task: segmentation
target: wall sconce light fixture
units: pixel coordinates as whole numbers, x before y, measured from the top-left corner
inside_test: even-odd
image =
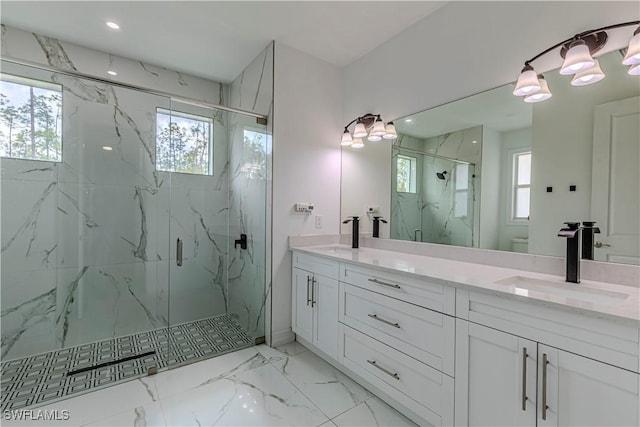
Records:
[[[608,39],[607,30],[630,26],[638,25],[630,41],[625,55],[622,64],[630,66],[627,74],[634,75],[640,75],[640,21],[630,21],[583,32],[554,45],[526,61],[517,82],[513,94],[524,97],[524,101],[530,103],[543,101],[552,97],[547,83],[542,75],[536,73],[531,63],[542,56],[561,46],[560,55],[564,60],[559,72],[563,75],[573,75],[572,86],[583,86],[595,83],[603,79],[605,75],[593,55],[604,47]]]
[[[361,148],[365,146],[362,138],[366,137],[368,141],[377,142],[383,139],[393,140],[397,138],[397,134],[393,122],[389,122],[385,125],[380,116],[368,113],[353,120],[345,126],[341,141],[341,146],[349,146],[353,148]],[[355,123],[356,125],[352,134],[348,128]]]

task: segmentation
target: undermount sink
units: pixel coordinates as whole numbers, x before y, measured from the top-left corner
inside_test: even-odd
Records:
[[[523,276],[515,276],[500,280],[494,283],[512,286],[517,294],[528,296],[530,291],[578,301],[582,301],[612,305],[623,303],[630,296],[624,293],[588,287],[580,284],[568,284],[564,282],[554,282],[541,280]]]
[[[316,247],[312,248],[316,251],[318,251],[333,254],[352,254],[360,250],[357,248],[353,249],[346,246],[340,245],[331,245],[333,246]]]

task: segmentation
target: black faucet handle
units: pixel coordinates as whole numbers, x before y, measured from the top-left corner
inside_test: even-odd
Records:
[[[351,216],[347,219],[342,221],[343,224],[346,224],[352,221],[356,221],[359,220],[359,216]]]
[[[569,228],[571,230],[577,230],[580,226],[580,222],[564,222]]]
[[[382,217],[380,216],[373,216],[373,220],[375,221],[379,221],[383,223],[387,223],[389,222]]]

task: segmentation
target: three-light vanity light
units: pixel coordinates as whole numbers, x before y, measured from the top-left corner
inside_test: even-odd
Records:
[[[380,116],[368,113],[353,120],[345,126],[341,141],[341,146],[349,146],[358,149],[364,147],[364,143],[363,138],[367,138],[368,141],[375,142],[381,141],[382,139],[393,140],[397,138],[396,128],[393,122],[389,122],[385,125]],[[356,122],[353,134],[347,129]]]
[[[543,75],[537,74],[531,64],[535,60],[561,46],[560,54],[564,61],[559,71],[561,75],[574,75],[570,83],[574,86],[586,86],[602,80],[605,76],[597,60],[593,58],[593,54],[603,48],[607,42],[608,36],[606,31],[622,27],[639,25],[633,34],[622,62],[623,65],[629,66],[628,75],[640,75],[640,21],[631,21],[582,32],[547,49],[525,62],[525,65],[516,83],[514,95],[524,97],[524,101],[530,103],[543,101],[553,97]]]

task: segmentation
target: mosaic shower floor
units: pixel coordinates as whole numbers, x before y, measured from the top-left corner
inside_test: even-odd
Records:
[[[19,359],[10,360],[0,364],[1,411],[19,409],[34,405],[52,402],[129,380],[146,374],[153,368],[160,370],[167,367],[198,361],[254,345],[254,341],[233,318],[226,314],[170,327],[63,349]],[[70,375],[69,372],[77,371],[129,357],[152,352],[146,356]]]

